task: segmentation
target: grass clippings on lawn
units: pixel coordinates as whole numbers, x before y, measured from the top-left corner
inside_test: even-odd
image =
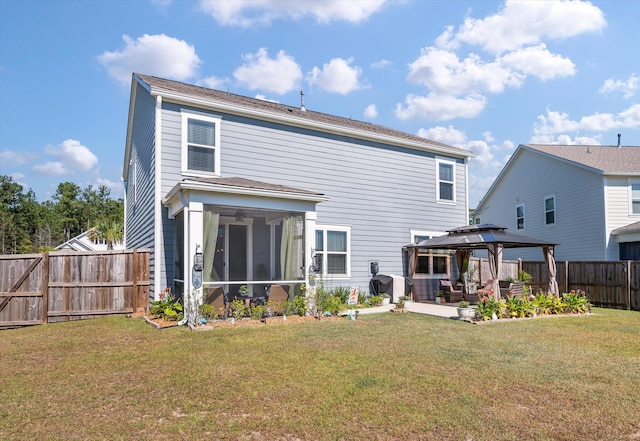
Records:
[[[562,319],[496,322],[494,326],[471,326],[457,321],[414,314],[363,314],[357,320],[315,321],[294,326],[266,326],[222,328],[212,332],[191,332],[185,327],[157,331],[140,319],[110,318],[0,331],[0,439],[98,439],[176,440],[180,439],[267,440],[610,440],[634,439],[640,430],[640,312],[595,309],[593,316]]]

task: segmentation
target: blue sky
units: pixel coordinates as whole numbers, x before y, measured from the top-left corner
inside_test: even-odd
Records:
[[[121,173],[124,151],[131,72],[140,72],[298,106],[302,89],[308,109],[376,123],[470,150],[476,155],[469,164],[470,208],[476,205],[519,143],[543,143],[616,145],[619,132],[624,146],[640,144],[640,1],[457,1],[233,0],[35,1],[0,0],[0,173],[35,191],[39,200],[49,199],[60,182],[71,181],[83,188],[90,184],[109,186],[112,197],[122,197]]]

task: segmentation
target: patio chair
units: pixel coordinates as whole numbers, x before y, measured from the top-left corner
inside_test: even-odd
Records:
[[[270,308],[272,312],[278,313],[282,313],[284,310],[284,303],[288,301],[289,295],[288,291],[290,287],[287,285],[271,285],[268,291],[267,300],[267,304]]]
[[[504,289],[501,288],[501,295],[504,299],[510,296],[514,296],[521,297],[523,294],[524,282],[522,281],[511,282],[508,288]]]
[[[440,286],[440,289],[444,290],[447,294],[448,300],[450,302],[458,302],[462,300],[462,290],[456,290],[450,281],[442,278],[439,282]]]
[[[226,296],[222,287],[211,287],[207,288],[204,288],[205,294],[204,302],[211,305],[214,312],[223,315],[226,310],[227,301],[226,300]]]

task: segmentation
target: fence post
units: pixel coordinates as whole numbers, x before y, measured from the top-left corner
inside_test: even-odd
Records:
[[[630,261],[626,261],[626,279],[627,299],[627,310],[631,310],[631,261],[629,260]]]
[[[49,252],[43,253],[42,266],[42,285],[41,316],[41,320],[43,324],[48,324],[48,299],[49,277]]]

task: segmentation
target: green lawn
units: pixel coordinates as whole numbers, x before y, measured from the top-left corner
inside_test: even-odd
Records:
[[[365,314],[356,321],[332,321],[226,329],[195,333],[181,327],[158,331],[140,319],[110,318],[0,331],[0,440],[42,439],[233,440],[623,440],[640,439],[640,313],[596,308],[593,315],[509,321],[478,325],[414,314]]]

